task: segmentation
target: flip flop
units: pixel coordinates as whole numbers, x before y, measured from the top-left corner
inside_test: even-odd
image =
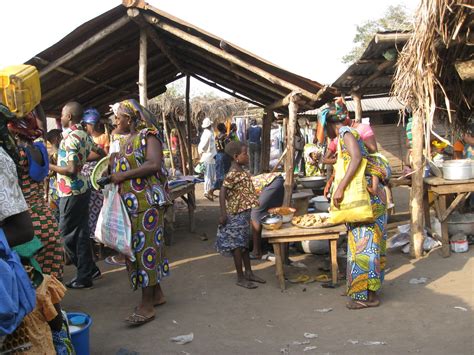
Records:
[[[310,276],[306,275],[300,275],[295,278],[289,279],[287,280],[291,283],[303,283],[307,282],[311,279]]]
[[[369,306],[367,303],[360,301],[351,301],[346,304],[346,307],[350,310],[357,310],[362,309],[369,308]]]
[[[315,281],[320,282],[330,282],[331,280],[331,279],[328,275],[322,274],[320,275],[319,275],[315,277]]]
[[[129,324],[131,326],[139,326],[149,322],[155,319],[155,315],[148,317],[142,315],[135,312],[134,313],[125,319],[125,322]]]
[[[105,258],[104,262],[110,265],[119,266],[126,266],[126,264],[124,260],[123,262],[118,260],[117,256],[109,256]]]
[[[258,288],[258,286],[252,282],[246,280],[244,281],[239,281],[235,284],[238,286],[248,289],[254,289]]]

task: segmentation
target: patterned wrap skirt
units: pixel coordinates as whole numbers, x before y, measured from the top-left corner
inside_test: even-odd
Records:
[[[90,233],[90,238],[94,239],[95,235],[96,226],[99,215],[103,205],[103,200],[104,200],[102,192],[98,191],[91,187],[91,196],[89,204],[89,217],[88,221]],[[90,179],[93,170],[97,163],[98,162],[88,162],[83,166],[82,170],[82,174]]]
[[[371,196],[372,209],[376,218],[375,223],[357,224],[348,224],[348,248],[347,271],[347,295],[351,297],[355,300],[367,301],[368,297],[368,291],[378,291],[381,287],[384,277],[384,272],[386,261],[386,246],[387,234],[386,230],[387,218],[386,202],[385,193],[382,184],[379,184],[379,195]],[[367,177],[369,187],[371,183],[371,178]]]
[[[159,284],[162,278],[169,275],[169,264],[164,252],[164,209],[160,209],[152,207],[145,211],[130,215],[132,230],[132,246],[134,250],[136,260],[133,262],[127,259],[127,268],[132,289],[136,290],[139,287],[151,287]]]
[[[216,250],[223,255],[227,256],[231,256],[233,250],[238,248],[247,249],[249,248],[250,227],[250,218],[251,210],[247,210],[237,214],[229,214],[226,225],[224,226],[218,226],[216,243],[215,244]]]

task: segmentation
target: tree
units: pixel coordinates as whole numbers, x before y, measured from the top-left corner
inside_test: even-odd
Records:
[[[359,59],[376,33],[384,31],[407,30],[411,30],[413,27],[413,15],[409,13],[404,5],[398,5],[394,6],[389,6],[386,11],[383,17],[376,20],[367,21],[361,25],[358,25],[356,31],[353,41],[356,45],[349,53],[342,58],[342,63],[352,63]]]

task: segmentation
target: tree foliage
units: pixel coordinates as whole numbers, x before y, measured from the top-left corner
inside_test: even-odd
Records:
[[[342,58],[343,63],[352,63],[359,59],[376,33],[384,31],[409,30],[413,28],[413,15],[409,13],[404,5],[398,5],[394,6],[390,5],[387,9],[383,17],[375,20],[366,21],[362,24],[357,26],[355,35],[353,41],[356,45],[349,53]]]

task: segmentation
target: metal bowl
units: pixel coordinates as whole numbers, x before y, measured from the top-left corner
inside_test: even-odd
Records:
[[[317,176],[315,177],[307,177],[299,178],[298,181],[304,188],[311,189],[318,189],[324,187],[326,183],[326,177],[324,176]]]
[[[315,209],[319,212],[328,212],[328,211],[330,207],[330,203],[328,199],[326,197],[322,196],[316,196],[310,200],[310,203],[314,203],[314,205]]]
[[[264,228],[268,230],[276,230],[280,228],[282,226],[283,222],[283,218],[281,215],[275,214],[268,214],[261,219],[261,223],[263,227]]]
[[[272,208],[267,211],[271,214],[276,214],[282,216],[282,222],[285,223],[290,223],[296,211],[296,209],[291,207],[275,207],[277,208]]]
[[[474,178],[473,174],[472,161],[465,159],[460,160],[451,160],[443,162],[442,171],[443,169],[443,175],[444,179],[449,180],[468,180]]]

